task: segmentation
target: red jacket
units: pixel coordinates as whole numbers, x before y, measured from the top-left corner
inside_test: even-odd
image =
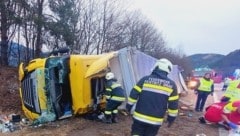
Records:
[[[236,111],[234,111],[232,112],[228,114],[227,113],[227,118],[232,122],[236,124],[240,125],[240,114]]]
[[[222,116],[221,116],[223,112],[223,109],[226,104],[227,103],[220,102],[219,103],[215,103],[211,105],[208,107],[207,108],[207,109],[204,115],[204,118],[208,121],[213,123],[217,123],[221,121],[222,120]]]

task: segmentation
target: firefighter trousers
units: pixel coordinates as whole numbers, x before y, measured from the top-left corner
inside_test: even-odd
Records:
[[[160,125],[155,125],[149,124],[139,121],[135,119],[133,119],[132,129],[131,134],[133,136],[156,136],[160,127]]]

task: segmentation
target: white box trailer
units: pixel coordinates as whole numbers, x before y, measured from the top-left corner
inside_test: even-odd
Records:
[[[142,77],[147,75],[151,73],[157,59],[146,54],[133,48],[124,48],[118,51],[117,50],[117,55],[109,61],[109,67],[111,70],[116,76],[118,80],[123,86],[126,92],[126,96],[127,96],[131,93],[130,92],[133,87]],[[173,69],[169,75],[167,76],[171,79],[174,80],[177,86],[178,91],[179,95],[181,93],[187,93],[188,89],[187,88],[184,80],[181,73],[183,71],[177,65],[173,65]]]

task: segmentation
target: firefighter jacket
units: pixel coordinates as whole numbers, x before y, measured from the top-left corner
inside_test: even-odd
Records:
[[[112,79],[113,80],[108,80],[106,84],[106,89],[105,93],[107,101],[108,100],[112,100],[121,102],[125,101],[124,91],[121,86],[121,85],[116,82],[116,80]]]
[[[213,80],[211,79],[207,79],[203,77],[204,78],[200,78],[199,83],[200,81],[200,84],[198,88],[198,91],[210,92],[208,93],[213,92],[214,85],[213,84]]]
[[[167,73],[158,69],[156,69],[148,76],[146,76],[139,80],[139,81],[134,87],[131,91],[128,100],[128,105],[126,106],[132,105],[136,103],[136,107],[134,112],[133,113],[133,118],[139,121],[153,125],[160,125],[163,123],[163,119],[166,112],[167,110],[168,112],[168,121],[172,123],[175,119],[178,113],[178,99],[179,97],[177,91],[176,84],[171,80],[167,77]]]
[[[234,81],[230,81],[228,86],[224,94],[224,96],[230,98],[229,102],[230,101],[240,100],[240,80],[232,80]]]

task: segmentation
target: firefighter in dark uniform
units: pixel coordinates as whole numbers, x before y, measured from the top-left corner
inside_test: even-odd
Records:
[[[105,77],[106,81],[106,89],[105,94],[107,101],[106,108],[104,113],[105,117],[103,118],[103,122],[108,123],[117,123],[117,118],[116,118],[118,111],[118,106],[120,106],[125,100],[124,91],[121,86],[114,77],[114,74],[112,72],[108,72]]]
[[[163,122],[166,111],[168,111],[167,121],[168,123],[168,127],[170,127],[174,121],[178,114],[178,99],[179,97],[177,92],[177,88],[175,82],[168,78],[167,75],[171,72],[172,68],[172,63],[164,58],[157,61],[153,70],[151,74],[142,78],[138,82],[131,91],[126,108],[130,112],[132,108],[133,104],[137,103],[135,109],[133,113],[133,121],[131,134],[141,136],[153,136],[157,135],[159,129]]]

